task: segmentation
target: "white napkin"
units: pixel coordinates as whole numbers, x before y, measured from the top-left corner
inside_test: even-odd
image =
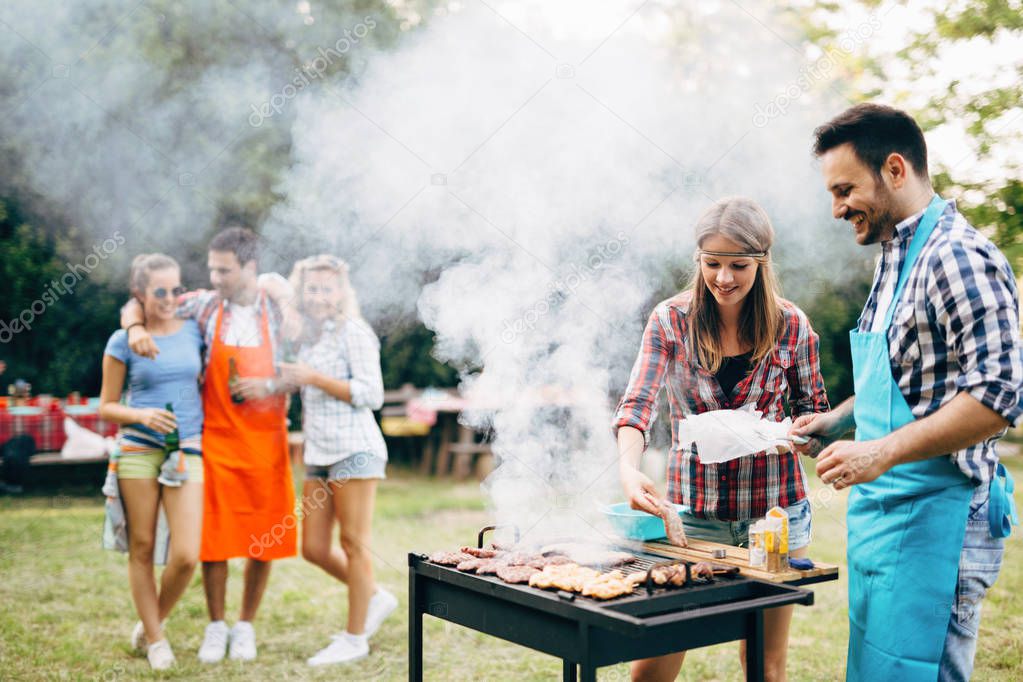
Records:
[[[701,463],[719,463],[764,451],[774,455],[777,447],[791,445],[791,440],[787,435],[791,425],[791,419],[787,417],[781,422],[764,419],[761,412],[748,405],[736,410],[716,410],[686,417],[679,425],[679,440],[682,445],[696,444]]]
[[[69,417],[65,417],[63,424],[67,438],[61,449],[61,458],[69,459],[92,458],[110,454],[116,447],[115,440],[109,436],[105,438],[101,435],[81,426]]]

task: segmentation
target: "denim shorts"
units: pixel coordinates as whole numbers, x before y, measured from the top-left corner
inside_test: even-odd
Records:
[[[344,481],[352,479],[385,479],[386,460],[368,453],[357,453],[331,465],[305,465],[305,480]]]
[[[120,455],[117,464],[118,479],[157,479],[167,456],[161,451],[157,451],[138,454]],[[204,468],[202,456],[189,454],[185,458],[186,468],[188,472],[190,482],[202,483],[204,479]]]
[[[988,518],[990,493],[990,483],[976,487],[971,501],[963,547],[960,554],[959,573],[938,676],[938,681],[968,680],[972,673],[983,600],[988,589],[993,585],[999,574],[1004,550],[1004,539],[991,536]]]
[[[750,524],[760,519],[733,521],[725,521],[699,518],[689,513],[683,513],[682,516],[687,536],[692,538],[745,548],[748,544],[748,535]],[[812,520],[809,500],[805,498],[795,504],[785,508],[789,518],[789,551],[808,546],[811,540]]]

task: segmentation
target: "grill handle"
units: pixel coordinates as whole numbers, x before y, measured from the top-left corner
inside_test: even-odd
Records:
[[[648,595],[652,595],[654,591],[654,584],[652,578],[653,570],[660,567],[667,567],[675,565],[684,565],[685,569],[685,580],[682,587],[686,587],[690,584],[692,579],[691,574],[691,562],[681,559],[674,559],[656,563],[649,568],[646,575],[645,584]]]
[[[515,543],[517,544],[520,539],[520,533],[518,527],[515,525],[490,525],[484,527],[479,531],[477,541],[477,548],[481,549],[483,548],[485,532],[492,531],[502,528],[511,528],[514,532]]]

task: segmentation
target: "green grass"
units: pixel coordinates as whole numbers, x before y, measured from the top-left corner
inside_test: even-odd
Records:
[[[179,661],[175,670],[158,676],[151,673],[145,660],[131,654],[127,641],[135,617],[127,586],[125,557],[98,549],[103,512],[100,497],[90,489],[62,490],[16,499],[0,499],[0,679],[124,680],[141,678],[243,680],[300,679],[407,680],[406,554],[411,550],[426,551],[468,543],[489,518],[478,486],[419,478],[398,470],[381,486],[374,529],[377,580],[400,596],[403,608],[376,634],[370,658],[344,669],[312,670],[303,662],[344,623],[345,588],[298,558],[277,562],[256,626],[261,650],[256,663],[201,666],[194,657],[207,619],[199,574],[172,616],[167,631]],[[560,679],[561,661],[430,617],[425,619],[425,679],[536,680]],[[985,602],[974,680],[1015,680],[1023,676],[1023,574],[1021,530],[1007,544],[1001,576]],[[842,680],[847,632],[845,576],[838,581],[814,586],[816,604],[809,608],[797,607],[791,637],[788,672],[792,680]],[[812,476],[815,498],[813,558],[844,565],[844,495],[824,499]],[[690,652],[680,678],[687,680],[733,680],[741,678],[735,642]],[[232,562],[229,586],[229,614],[237,614],[242,562]],[[600,680],[628,680],[625,664],[600,669]],[[1023,462],[1017,456],[1006,462],[1023,482]]]

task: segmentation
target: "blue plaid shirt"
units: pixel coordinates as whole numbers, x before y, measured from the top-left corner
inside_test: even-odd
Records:
[[[888,333],[892,375],[916,418],[928,416],[964,391],[1015,425],[1023,414],[1023,347],[1020,342],[1017,287],[1013,273],[1004,255],[988,239],[971,226],[950,200],[912,269]],[[886,313],[878,308],[878,300],[889,300],[910,243],[924,211],[897,224],[895,237],[882,244],[882,253],[875,272],[872,289],[858,323],[860,332],[870,331],[875,315]],[[949,455],[965,475],[980,483],[992,479],[998,458],[993,446],[1004,431],[978,444]]]

